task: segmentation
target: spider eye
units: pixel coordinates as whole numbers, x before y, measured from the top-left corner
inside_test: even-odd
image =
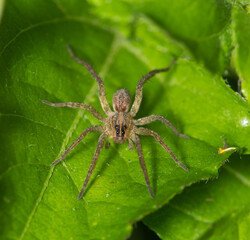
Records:
[[[116,134],[119,135],[120,133],[120,129],[119,125],[117,125],[115,126],[116,132]]]
[[[122,132],[122,136],[126,135],[125,134],[125,130],[127,129],[127,126],[126,125],[122,126],[122,130],[121,128]]]

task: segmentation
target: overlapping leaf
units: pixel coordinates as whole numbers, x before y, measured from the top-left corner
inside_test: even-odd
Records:
[[[249,47],[250,37],[250,15],[241,7],[235,7],[233,12],[234,26],[234,35],[235,39],[234,39],[236,47],[235,49],[234,62],[235,66],[240,78],[242,90],[242,92],[247,99],[249,100],[250,92],[250,67],[249,69],[250,61],[250,51]]]
[[[210,239],[234,240],[249,239],[250,234],[249,230],[250,210],[250,176],[248,171],[250,162],[249,154],[241,158],[236,154],[228,160],[231,162],[221,169],[219,178],[210,181],[206,183],[202,182],[185,189],[183,193],[171,200],[169,204],[145,219],[145,223],[159,234],[162,239]]]
[[[132,0],[120,1],[112,1],[108,4],[102,0],[100,1],[88,1],[97,7],[93,10],[105,20],[110,21],[114,24],[119,26],[122,31],[132,38],[137,38],[137,21],[142,16],[154,22],[161,28],[163,32],[171,35],[177,41],[184,44],[189,50],[197,61],[203,63],[210,71],[223,73],[224,69],[229,67],[232,47],[231,40],[231,27],[230,29],[232,4],[224,0],[215,1],[211,0],[206,1],[196,0],[198,1],[186,0],[175,1],[167,0],[158,0],[136,1]]]

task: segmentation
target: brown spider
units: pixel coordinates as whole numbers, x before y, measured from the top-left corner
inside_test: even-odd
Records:
[[[70,55],[72,59],[84,66],[90,73],[98,83],[99,87],[99,97],[102,108],[107,117],[103,117],[97,110],[87,104],[67,102],[65,103],[53,103],[43,100],[42,102],[54,107],[66,107],[87,109],[97,119],[103,123],[103,125],[92,126],[83,131],[80,135],[63,154],[61,157],[51,164],[51,167],[59,163],[75,146],[79,144],[88,133],[93,132],[102,132],[99,138],[95,152],[90,166],[81,191],[78,198],[80,200],[82,196],[97,162],[99,155],[104,144],[105,139],[112,138],[115,143],[124,143],[127,139],[129,144],[129,149],[133,150],[133,142],[135,145],[141,166],[149,192],[152,198],[154,197],[151,187],[143,155],[141,143],[138,135],[148,135],[153,136],[170,155],[177,164],[188,172],[188,168],[181,163],[170,149],[157,133],[149,129],[142,127],[136,127],[139,125],[143,125],[148,124],[156,120],[160,121],[167,126],[171,128],[176,135],[185,138],[189,138],[188,136],[179,133],[171,123],[163,117],[158,115],[153,115],[137,119],[133,119],[136,115],[139,109],[142,99],[143,84],[149,79],[159,72],[164,72],[169,70],[175,61],[175,58],[167,68],[159,69],[151,71],[140,80],[136,88],[135,100],[129,113],[131,101],[129,92],[125,89],[120,89],[116,91],[113,97],[113,107],[114,111],[112,111],[105,96],[105,89],[103,81],[89,64],[75,57],[70,47],[67,46]],[[109,144],[108,140],[106,146],[108,149]]]

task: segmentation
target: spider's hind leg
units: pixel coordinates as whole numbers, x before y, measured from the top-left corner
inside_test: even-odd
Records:
[[[105,144],[105,148],[108,149],[109,149],[110,145],[110,141],[108,139]]]
[[[91,132],[102,132],[102,126],[98,125],[94,126],[88,128],[84,130],[81,134],[70,146],[63,154],[62,156],[51,164],[51,166],[53,166],[57,164],[66,157],[71,150],[80,143],[87,134]]]
[[[146,135],[153,136],[161,145],[170,155],[175,162],[182,168],[186,171],[190,171],[189,170],[185,165],[180,162],[172,151],[162,139],[159,135],[159,134],[155,132],[152,130],[146,128],[140,127],[141,128],[137,128],[137,134],[142,135]]]
[[[128,141],[129,149],[129,150],[133,150],[133,146],[134,148],[133,143],[131,139],[128,139],[129,143]]]
[[[78,197],[78,201],[79,200],[81,199],[89,181],[91,175],[94,169],[96,164],[102,148],[103,148],[104,142],[107,137],[107,136],[104,132],[99,138],[97,146],[90,166],[86,177],[82,188],[80,193]]]
[[[141,125],[145,125],[157,120],[158,120],[164,124],[168,127],[178,136],[184,138],[190,138],[190,137],[184,134],[179,133],[179,132],[173,125],[173,124],[162,116],[158,115],[151,115],[146,117],[145,117],[135,120],[134,119],[134,123],[136,126]]]
[[[151,197],[154,198],[154,195],[151,187],[150,182],[148,175],[146,166],[143,154],[142,149],[141,143],[139,137],[135,134],[132,139],[134,143],[137,150],[138,155],[142,171],[143,171],[145,180]]]

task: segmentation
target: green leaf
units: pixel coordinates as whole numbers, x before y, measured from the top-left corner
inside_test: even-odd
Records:
[[[234,39],[236,46],[235,50],[234,51],[234,58],[233,58],[235,66],[240,78],[242,90],[243,95],[249,100],[250,96],[250,67],[249,69],[250,61],[250,51],[249,47],[250,37],[250,14],[245,11],[242,7],[238,6],[236,7],[235,7],[233,12],[234,26]]]
[[[182,132],[190,135],[191,139],[180,139],[159,122],[148,126],[158,132],[181,161],[190,168],[189,172],[183,171],[161,147],[150,137],[141,137],[145,159],[155,198],[151,199],[147,189],[136,152],[128,150],[127,144],[119,145],[112,144],[109,150],[103,149],[83,199],[77,202],[77,197],[87,173],[97,142],[98,134],[91,134],[74,149],[64,161],[55,167],[49,167],[80,134],[85,128],[99,123],[85,110],[55,108],[42,104],[41,100],[48,100],[54,102],[85,102],[102,112],[98,99],[98,89],[97,84],[86,70],[70,58],[65,45],[70,44],[77,56],[93,65],[104,80],[108,101],[111,102],[113,93],[119,88],[126,88],[133,94],[140,78],[154,68],[166,67],[175,56],[184,53],[189,56],[189,51],[183,44],[177,44],[162,31],[153,31],[158,28],[146,18],[142,17],[140,35],[145,40],[140,44],[134,40],[128,40],[113,26],[107,26],[95,16],[91,14],[90,6],[84,1],[47,1],[41,0],[31,4],[25,1],[13,0],[7,2],[0,28],[0,78],[0,142],[1,161],[0,168],[0,182],[1,200],[0,209],[1,239],[42,239],[50,237],[52,239],[124,239],[131,231],[131,224],[165,204],[178,192],[191,183],[217,175],[217,170],[233,151],[218,155],[218,148],[222,146],[225,137],[228,144],[249,151],[249,116],[247,104],[217,76],[213,76],[195,63],[180,58],[170,72],[157,75],[145,85],[143,102],[138,117],[156,114],[165,116]],[[144,26],[152,26],[149,30]],[[149,32],[152,36],[147,40]]]
[[[144,223],[158,233],[162,239],[200,239],[205,240],[210,239],[233,240],[238,239],[240,240],[249,239],[250,234],[249,230],[250,216],[250,176],[249,172],[250,162],[250,155],[240,157],[235,154],[229,158],[230,163],[225,165],[221,171],[218,178],[205,183],[201,182],[193,185],[183,191],[183,193],[177,196],[161,209],[145,218]]]
[[[136,32],[137,27],[136,23],[138,18],[142,15],[157,24],[164,32],[164,34],[168,33],[178,41],[186,46],[195,58],[198,61],[205,65],[209,70],[222,74],[225,68],[229,67],[232,48],[231,41],[231,16],[232,4],[225,0],[221,0],[217,1],[211,0],[204,1],[200,0],[181,0],[177,1],[165,0],[157,0],[137,1],[133,0],[119,1],[109,1],[108,5],[105,0],[90,0],[89,2],[96,6],[93,11],[105,20],[110,21],[114,24],[118,25],[123,32],[135,38],[137,37]]]

